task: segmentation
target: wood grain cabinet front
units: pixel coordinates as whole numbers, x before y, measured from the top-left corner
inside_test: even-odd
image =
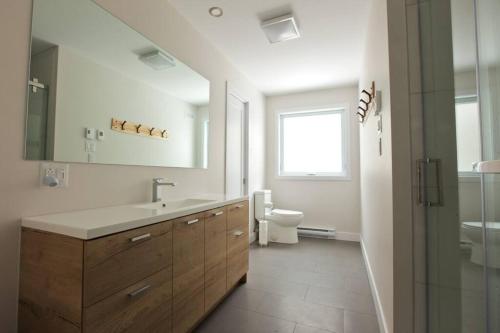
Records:
[[[173,221],[173,235],[174,239],[173,244],[173,333],[181,333],[187,332],[204,316],[204,235],[204,213],[179,218]]]
[[[227,285],[227,241],[226,237],[227,227],[227,215],[225,207],[209,211],[205,214],[205,311],[209,311],[225,296]]]
[[[172,224],[168,222],[164,222],[153,225],[85,242],[84,275],[84,306],[89,306],[167,267],[172,265]]]
[[[248,214],[249,210],[247,201],[231,205],[227,207],[228,214],[227,219],[228,228],[227,233],[227,290],[232,289],[247,273],[249,265],[249,233]]]
[[[248,268],[248,200],[238,203],[90,240],[84,240],[53,233],[26,228],[22,228],[19,305],[19,332],[50,333],[54,332],[69,333],[143,333],[185,333],[193,331],[196,327],[246,275]]]
[[[153,275],[124,289],[117,293],[89,307],[84,310],[84,332],[101,333],[128,332],[126,333],[149,332],[168,333],[172,331],[172,267],[168,267]]]

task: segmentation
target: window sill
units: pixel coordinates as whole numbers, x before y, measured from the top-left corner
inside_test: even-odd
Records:
[[[458,172],[458,175],[459,183],[479,183],[480,181],[480,174],[473,172]]]
[[[292,175],[276,175],[275,178],[276,180],[295,181],[333,181],[348,182],[352,180],[350,176],[318,176],[296,175],[298,176]]]

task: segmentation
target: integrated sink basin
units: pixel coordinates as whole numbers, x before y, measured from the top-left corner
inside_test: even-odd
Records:
[[[217,200],[199,199],[185,199],[181,200],[175,201],[156,202],[144,204],[136,205],[133,207],[137,208],[151,210],[175,210],[195,206],[206,204],[216,201]]]

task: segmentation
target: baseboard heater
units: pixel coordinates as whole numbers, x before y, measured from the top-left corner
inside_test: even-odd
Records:
[[[329,229],[310,227],[300,227],[299,225],[298,229],[297,227],[299,236],[306,237],[318,238],[331,239],[335,239],[336,231],[335,229]]]

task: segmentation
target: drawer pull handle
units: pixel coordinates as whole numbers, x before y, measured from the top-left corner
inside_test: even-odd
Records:
[[[131,299],[132,298],[136,297],[145,292],[151,287],[150,285],[146,285],[136,290],[129,293],[128,295]]]
[[[147,239],[151,237],[151,234],[149,233],[147,233],[145,234],[131,238],[130,240],[131,242],[135,242],[140,240]]]
[[[218,216],[223,215],[224,212],[222,211],[220,211],[215,213],[214,212],[213,216]]]
[[[195,219],[193,220],[187,221],[188,226],[189,225],[199,222],[199,219]]]
[[[236,206],[235,205],[236,209],[240,209],[244,207],[245,206],[241,204]]]
[[[234,232],[234,236],[239,237],[245,234],[243,233],[245,232],[238,230]]]

